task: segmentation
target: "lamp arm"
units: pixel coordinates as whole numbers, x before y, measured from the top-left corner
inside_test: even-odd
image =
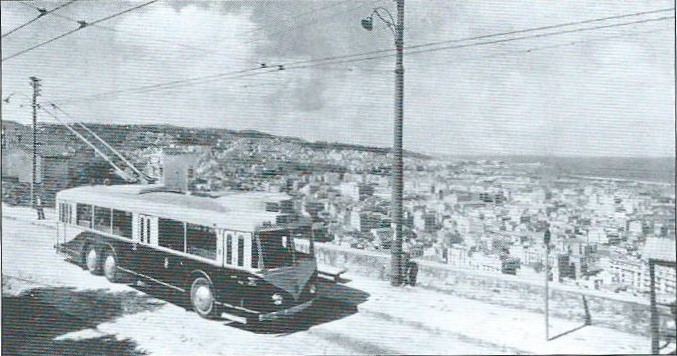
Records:
[[[396,23],[392,15],[386,8],[382,7],[375,7],[371,15],[376,14],[378,17],[380,19],[386,24],[393,34],[394,35],[396,35],[394,28],[396,25]],[[378,10],[382,10],[386,12],[391,21],[389,21],[382,16]]]
[[[387,24],[393,25],[393,27],[396,23],[395,19],[394,18],[388,9],[379,6],[379,7],[374,8],[373,13],[377,14],[382,21],[383,21]],[[386,13],[389,17],[391,21],[389,22],[382,17],[378,11],[378,10],[382,10],[386,12]]]

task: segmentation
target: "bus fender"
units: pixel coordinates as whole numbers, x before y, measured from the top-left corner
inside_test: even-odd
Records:
[[[191,287],[192,284],[195,279],[200,276],[205,277],[210,283],[215,288],[212,280],[208,274],[202,270],[198,269],[190,272],[187,277],[185,281],[184,286],[186,291],[190,291]]]
[[[95,235],[87,231],[77,234],[76,239],[82,238],[81,250],[80,253],[83,264],[86,257],[88,246],[93,245],[98,250],[100,250],[99,242]]]
[[[112,252],[116,259],[117,259],[117,254],[115,249],[113,245],[109,243],[105,243],[100,247],[101,255],[102,256],[103,256],[105,252],[110,250]]]

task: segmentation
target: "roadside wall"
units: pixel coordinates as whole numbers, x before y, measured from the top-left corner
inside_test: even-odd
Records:
[[[423,261],[416,261],[419,265],[417,286],[466,298],[540,313],[544,313],[544,286],[520,280],[515,276],[461,269],[438,263]],[[550,315],[584,323],[585,319],[584,296],[586,301],[593,325],[602,326],[636,334],[649,335],[650,308],[647,300],[632,297],[609,295],[599,291],[578,290],[573,287],[551,283],[549,304]],[[318,264],[347,269],[350,274],[383,280],[389,280],[390,255],[386,253],[352,249],[324,243],[315,243],[315,253]],[[298,248],[308,250],[308,241],[296,241]]]

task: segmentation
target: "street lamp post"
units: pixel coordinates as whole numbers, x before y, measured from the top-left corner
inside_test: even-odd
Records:
[[[33,89],[32,104],[32,117],[33,135],[32,133],[33,141],[32,174],[30,189],[30,203],[32,208],[36,208],[35,201],[36,203],[36,196],[37,164],[37,110],[38,106],[37,102],[37,98],[40,94],[40,79],[36,77],[30,77],[31,85]]]
[[[394,137],[393,152],[394,158],[392,176],[392,217],[394,228],[394,241],[391,247],[392,256],[391,261],[391,285],[396,286],[403,284],[403,255],[402,251],[403,235],[403,141],[403,115],[404,81],[403,49],[404,41],[404,0],[396,0],[397,6],[397,21],[395,22],[389,11],[382,7],[376,7],[370,16],[362,20],[361,25],[368,30],[373,30],[373,15],[377,15],[394,32],[396,52],[395,83],[394,128]],[[381,16],[380,10],[384,11],[389,17],[390,21]]]
[[[544,234],[545,254],[545,294],[544,298],[545,304],[545,331],[546,341],[549,341],[549,287],[548,289],[549,283],[550,266],[549,259],[549,255],[551,235],[550,230],[546,229]]]

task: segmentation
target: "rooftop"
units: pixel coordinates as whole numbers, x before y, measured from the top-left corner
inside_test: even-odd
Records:
[[[154,184],[148,185],[85,186],[64,190],[56,194],[58,199],[135,212],[140,212],[155,216],[180,220],[191,223],[233,230],[252,231],[259,227],[263,222],[275,223],[278,213],[268,212],[256,203],[264,204],[267,199],[274,200],[275,197],[280,198],[282,194],[256,193],[234,193],[218,198],[195,196],[163,190],[163,185]]]

